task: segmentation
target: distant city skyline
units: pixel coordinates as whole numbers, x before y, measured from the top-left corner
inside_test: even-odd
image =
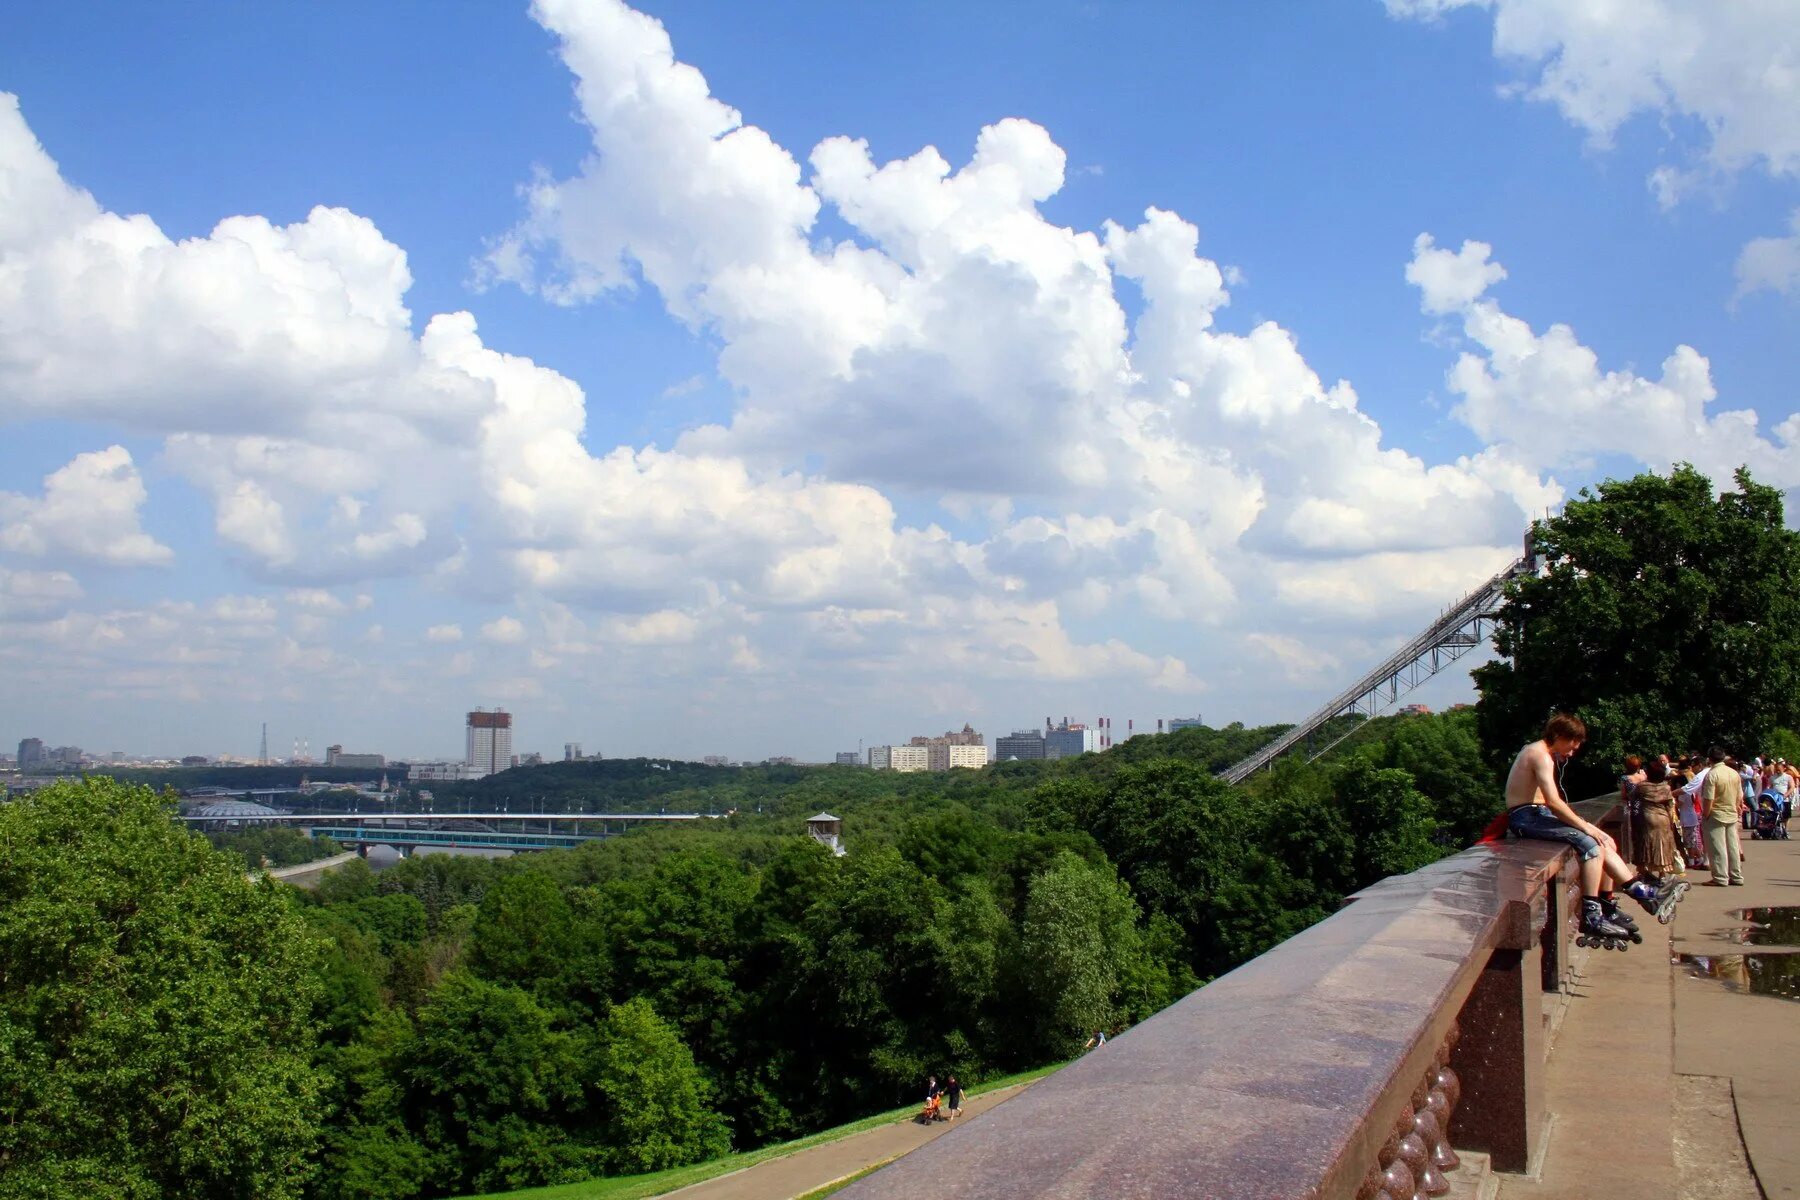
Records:
[[[481,5],[16,5],[0,48],[0,733],[63,745],[256,757],[264,720],[272,748],[460,761],[463,713],[496,704],[520,715],[512,752],[815,760],[969,722],[993,736],[1055,719],[1145,721],[1202,711],[1214,725],[1296,721],[1514,557],[1527,522],[1598,479],[1688,460],[1722,480],[1738,465],[1799,496],[1800,5],[1735,5],[1728,20],[1669,20],[1670,0],[1592,7],[1533,0],[1345,0],[1292,19],[1271,6],[1045,0],[1022,22],[1012,6],[739,5],[522,0]],[[1463,662],[1415,698],[1437,707],[1472,697]]]

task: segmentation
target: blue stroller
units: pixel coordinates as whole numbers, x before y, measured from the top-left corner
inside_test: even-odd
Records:
[[[1758,799],[1753,836],[1758,840],[1785,840],[1789,837],[1786,820],[1786,802],[1773,792],[1764,792]]]

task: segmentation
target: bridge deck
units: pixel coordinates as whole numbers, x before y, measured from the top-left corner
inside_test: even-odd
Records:
[[[327,837],[345,845],[389,845],[428,848],[468,848],[529,850],[570,848],[606,838],[605,833],[540,833],[465,831],[377,826],[310,826],[313,835]]]

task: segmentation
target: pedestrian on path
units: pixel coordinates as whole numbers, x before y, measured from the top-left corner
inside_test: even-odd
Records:
[[[1707,772],[1700,791],[1704,806],[1703,824],[1711,869],[1710,886],[1744,885],[1739,821],[1745,806],[1741,782],[1736,766],[1722,750],[1714,749],[1711,753],[1715,766]]]

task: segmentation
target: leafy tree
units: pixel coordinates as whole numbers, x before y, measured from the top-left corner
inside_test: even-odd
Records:
[[[582,1108],[584,1042],[573,1033],[555,1028],[553,1015],[522,989],[455,972],[445,979],[420,1013],[403,1068],[407,1086],[410,1128],[416,1131],[438,1173],[430,1182],[440,1192],[504,1190],[580,1179],[596,1171],[602,1158],[597,1137]]]
[[[1334,788],[1336,803],[1351,828],[1352,846],[1350,889],[1361,888],[1387,876],[1409,873],[1443,856],[1443,851],[1434,841],[1435,828],[1430,800],[1416,789],[1412,776],[1404,770],[1376,767],[1366,762],[1354,760],[1338,773]]]
[[[1457,847],[1474,841],[1503,806],[1500,778],[1483,756],[1473,708],[1464,708],[1439,714],[1404,716],[1370,724],[1382,726],[1380,738],[1361,749],[1362,756],[1375,765],[1403,769],[1411,776],[1417,789],[1429,799],[1442,841]]]
[[[1708,478],[1683,463],[1666,476],[1650,473],[1584,490],[1560,515],[1534,525],[1530,540],[1544,570],[1510,584],[1494,638],[1499,658],[1473,672],[1481,694],[1479,718],[1482,741],[1496,770],[1503,769],[1518,746],[1537,736],[1550,711],[1580,714],[1589,726],[1589,743],[1571,768],[1567,787],[1578,796],[1605,789],[1626,753],[1700,748],[1717,741],[1753,753],[1776,728],[1795,724],[1800,665],[1800,536],[1785,527],[1781,494],[1737,471],[1735,490],[1719,494]]]
[[[263,866],[278,867],[295,866],[341,853],[344,847],[328,837],[311,837],[292,827],[264,827],[210,834],[209,839],[217,848],[237,854],[244,860],[247,870]]]
[[[613,1007],[600,1027],[591,1078],[606,1111],[604,1162],[613,1173],[648,1172],[716,1157],[730,1150],[725,1121],[708,1106],[709,1087],[678,1033],[640,997]]]
[[[1119,1014],[1118,998],[1128,969],[1140,956],[1136,906],[1127,890],[1110,871],[1098,868],[1066,851],[1032,882],[1018,941],[1018,963],[1031,982],[1026,994],[1033,1003],[1040,1042],[1050,1054],[1071,1055],[1094,1030],[1115,1027]]]
[[[572,913],[560,887],[546,875],[530,872],[507,876],[488,889],[477,911],[470,951],[470,965],[477,973],[494,980],[528,985],[535,979],[554,979],[560,972],[572,941]]]
[[[427,917],[423,904],[412,896],[396,893],[367,896],[339,907],[336,911],[357,928],[376,937],[385,953],[392,954],[401,946],[417,945],[426,937]]]
[[[408,1200],[427,1191],[432,1181],[457,1177],[458,1167],[452,1148],[429,1149],[407,1125],[407,1086],[409,1059],[414,1049],[413,1025],[404,1013],[392,1009],[379,1012],[360,1030],[355,1040],[331,1058],[333,1086],[330,1101],[335,1118],[327,1133],[324,1157],[327,1165],[315,1178],[314,1194],[327,1200]]]
[[[314,939],[275,884],[246,882],[239,859],[219,852],[172,821],[173,805],[144,788],[94,778],[58,784],[0,806],[0,1181],[0,1191],[16,1196],[221,1197],[298,1195],[317,1134],[321,1078],[311,1065]]]
[[[1764,741],[1763,750],[1766,755],[1792,763],[1800,762],[1800,735],[1787,728],[1775,729]]]
[[[375,875],[367,860],[359,857],[323,873],[312,891],[313,898],[323,904],[335,904],[375,895],[377,886]]]

